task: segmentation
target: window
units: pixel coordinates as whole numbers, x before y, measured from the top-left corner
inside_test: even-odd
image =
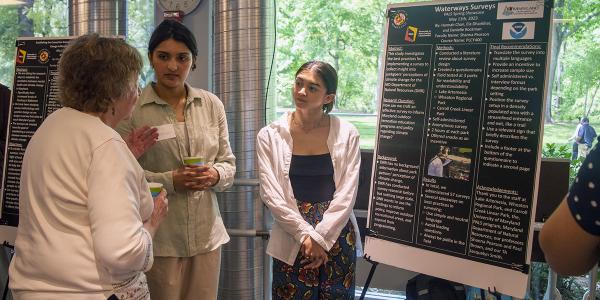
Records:
[[[12,83],[14,70],[15,42],[16,38],[20,36],[57,37],[68,36],[68,0],[44,0],[42,1],[32,1],[31,6],[15,4],[0,6],[0,82],[12,89]],[[154,0],[130,0],[128,4],[128,42],[139,50],[145,62],[143,71],[140,80],[145,83],[152,79],[153,74],[147,60],[147,43],[154,27]]]

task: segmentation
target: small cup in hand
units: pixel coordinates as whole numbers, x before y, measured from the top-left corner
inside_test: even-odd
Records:
[[[162,183],[150,182],[149,181],[148,185],[153,198],[157,197],[160,193],[162,191],[163,185]]]
[[[184,164],[187,165],[192,165],[201,166],[205,165],[205,161],[204,157],[195,156],[192,156],[188,157],[184,157]]]

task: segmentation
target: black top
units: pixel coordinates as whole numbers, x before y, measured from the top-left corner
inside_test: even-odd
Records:
[[[577,176],[571,186],[567,198],[567,200],[570,210],[576,221],[585,231],[593,235],[600,236],[600,149],[596,145],[586,157],[579,170]]]
[[[292,155],[290,170],[290,179],[296,201],[316,203],[329,201],[333,199],[333,195],[335,191],[334,171],[330,153],[316,155]]]

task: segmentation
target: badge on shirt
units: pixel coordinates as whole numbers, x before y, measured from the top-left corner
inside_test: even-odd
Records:
[[[165,140],[166,139],[175,138],[176,136],[175,130],[173,124],[166,124],[162,125],[153,127],[157,129],[158,137],[157,141]]]

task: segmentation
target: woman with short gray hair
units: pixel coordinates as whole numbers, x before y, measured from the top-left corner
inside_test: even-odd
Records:
[[[96,34],[88,34],[73,40],[63,53],[59,62],[58,86],[64,107],[49,115],[30,140],[24,155],[20,179],[19,217],[14,258],[10,266],[10,286],[16,299],[150,299],[144,272],[153,264],[152,237],[167,213],[167,200],[164,191],[153,200],[143,171],[125,142],[113,128],[122,120],[130,117],[139,94],[137,79],[142,67],[142,59],[136,50],[120,39],[100,37]]]

